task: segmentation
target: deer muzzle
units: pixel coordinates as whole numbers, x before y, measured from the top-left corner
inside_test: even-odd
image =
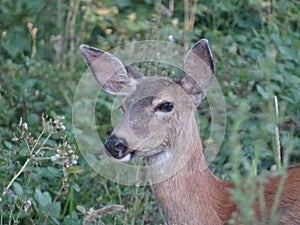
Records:
[[[131,153],[128,150],[127,144],[125,140],[117,137],[117,136],[113,134],[107,139],[104,145],[106,150],[109,155],[119,160],[123,160],[124,158],[127,162],[127,157],[129,161]],[[129,155],[129,159],[128,157]]]

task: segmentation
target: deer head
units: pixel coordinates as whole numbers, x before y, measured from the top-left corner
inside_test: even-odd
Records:
[[[120,106],[124,113],[120,122],[105,143],[105,147],[109,155],[119,160],[128,160],[135,156],[142,156],[146,158],[150,164],[160,162],[169,157],[173,157],[176,153],[184,150],[188,150],[190,146],[196,143],[193,139],[197,139],[194,134],[198,134],[198,129],[194,114],[197,106],[205,96],[208,87],[212,81],[214,70],[212,55],[207,40],[201,38],[187,53],[184,60],[184,77],[176,82],[169,78],[156,76],[146,77],[133,67],[124,64],[121,60],[107,52],[85,45],[81,45],[80,49],[96,80],[105,91],[112,94],[125,96]]]

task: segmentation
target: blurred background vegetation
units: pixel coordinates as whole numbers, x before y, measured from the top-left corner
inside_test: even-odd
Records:
[[[242,194],[238,184],[253,185],[264,170],[275,169],[300,160],[300,50],[300,2],[296,0],[231,0],[225,1],[209,0],[160,1],[150,0],[116,0],[112,1],[88,0],[58,0],[54,1],[26,0],[1,0],[0,11],[0,178],[1,182],[0,195],[0,224],[147,224],[163,224],[162,219],[153,198],[149,187],[130,187],[110,182],[93,171],[82,158],[72,135],[71,116],[72,101],[77,84],[87,67],[78,52],[79,44],[85,43],[107,50],[126,43],[139,40],[156,40],[171,41],[188,49],[192,44],[204,36],[210,41],[216,65],[216,76],[222,88],[227,106],[227,123],[226,132],[221,151],[211,166],[217,175],[225,179],[232,180],[238,185],[232,194],[242,210],[244,224],[255,224],[251,211],[251,200],[257,193],[250,188],[247,194]],[[97,118],[99,135],[104,138],[111,132],[110,119],[111,97],[104,94],[99,99]],[[199,109],[199,122],[204,143],[209,142],[210,122],[210,112],[205,101]],[[100,216],[104,207],[110,205],[124,205],[125,209],[110,215]],[[274,95],[278,97],[279,115],[275,113]],[[123,208],[116,206],[104,210],[112,212]],[[279,131],[276,139],[276,125]]]

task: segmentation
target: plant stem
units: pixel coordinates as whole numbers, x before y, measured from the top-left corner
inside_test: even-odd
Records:
[[[20,175],[25,169],[29,162],[30,162],[31,158],[32,157],[29,157],[18,172],[9,183],[4,190],[2,194],[2,197],[0,197],[0,204],[3,198],[7,193],[7,190],[10,188],[13,183]]]

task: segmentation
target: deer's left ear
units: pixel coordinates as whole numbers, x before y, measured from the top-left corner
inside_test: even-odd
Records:
[[[109,53],[96,48],[91,47],[87,45],[81,45],[80,50],[86,61],[94,76],[96,80],[105,91],[112,94],[119,95],[126,95],[130,92],[135,89],[135,84],[136,84],[135,80],[143,77],[143,74],[138,71],[138,70],[134,68],[129,66],[125,66],[120,59],[113,55]]]
[[[202,39],[195,44],[194,44],[188,52],[185,58],[184,64],[184,68],[185,76],[181,79],[180,84],[184,89],[191,97],[197,106],[205,96],[207,90],[212,80],[214,73],[214,65],[212,56],[210,48],[207,39]]]

